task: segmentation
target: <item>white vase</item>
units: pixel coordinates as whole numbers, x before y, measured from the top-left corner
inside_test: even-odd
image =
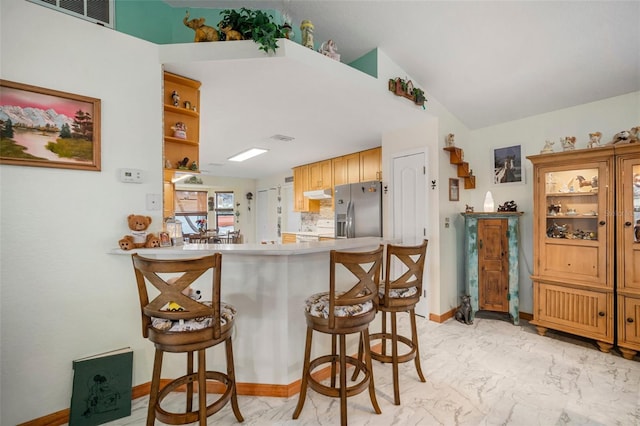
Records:
[[[494,212],[494,202],[491,191],[487,191],[484,202],[484,212]]]

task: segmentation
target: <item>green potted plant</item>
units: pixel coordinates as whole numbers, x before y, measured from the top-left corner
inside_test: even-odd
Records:
[[[277,38],[285,38],[284,26],[275,23],[272,16],[260,10],[251,10],[244,7],[238,10],[228,9],[222,11],[222,20],[219,26],[224,27],[228,26],[241,33],[245,40],[252,40],[260,45],[259,49],[267,52],[271,51],[275,52],[278,47],[277,42]]]
[[[418,105],[423,105],[426,100],[425,95],[423,90],[418,88],[414,88],[413,90],[414,102]]]

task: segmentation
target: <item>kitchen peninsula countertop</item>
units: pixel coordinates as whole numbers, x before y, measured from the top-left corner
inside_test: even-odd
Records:
[[[285,256],[327,252],[331,250],[354,250],[363,249],[377,243],[382,244],[384,240],[378,237],[361,237],[363,238],[336,239],[314,242],[306,242],[287,244],[264,244],[256,243],[234,244],[186,244],[179,246],[155,248],[134,249],[130,250],[114,249],[109,253],[119,255],[130,255],[135,252],[141,255],[164,256],[196,256],[219,252],[226,254],[261,255],[274,256]],[[318,235],[317,233],[303,232],[299,235]]]
[[[237,312],[233,342],[238,394],[243,395],[289,397],[298,392],[296,385],[300,379],[305,346],[306,328],[304,317],[305,301],[309,296],[329,289],[330,251],[335,249],[349,251],[366,251],[373,250],[386,241],[377,237],[367,237],[287,244],[189,244],[182,246],[152,249],[112,250],[110,254],[119,255],[124,260],[136,252],[145,257],[164,259],[177,259],[189,257],[198,257],[218,252],[222,252],[222,299],[237,308]],[[207,351],[207,365],[215,369],[225,369],[223,356],[214,356],[214,351]],[[320,339],[314,340],[313,354],[330,353],[330,341]],[[211,284],[204,275],[193,284],[194,288],[201,290],[204,298],[211,297],[206,293]],[[351,274],[341,271],[338,275],[339,281],[354,279]],[[357,353],[357,338],[349,343],[349,353]],[[166,361],[167,367],[177,368]],[[379,327],[374,326],[372,331],[377,332]],[[136,286],[132,275],[131,285]]]

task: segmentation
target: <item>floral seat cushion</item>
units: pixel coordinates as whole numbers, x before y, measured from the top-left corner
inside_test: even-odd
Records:
[[[209,316],[188,320],[174,320],[152,317],[152,327],[162,331],[175,332],[195,331],[210,327],[213,325],[213,318]],[[221,326],[225,326],[229,322],[233,321],[237,311],[235,307],[222,301],[221,303]],[[204,302],[199,302],[211,307],[211,301],[206,301]]]
[[[329,293],[327,292],[314,294],[305,300],[305,311],[309,313],[312,316],[322,318],[329,318]],[[343,306],[335,306],[334,311],[334,315],[337,317],[347,317],[361,315],[374,309],[372,301],[368,301],[363,304],[358,304]]]
[[[389,293],[389,298],[405,298],[414,297],[418,292],[417,287],[413,286],[414,287],[395,289],[391,289]],[[379,297],[382,298],[385,296],[385,286],[381,285],[379,289]]]

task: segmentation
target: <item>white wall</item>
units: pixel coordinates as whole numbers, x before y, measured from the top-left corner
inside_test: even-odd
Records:
[[[154,232],[160,229],[162,211],[146,211],[145,198],[147,193],[162,194],[162,126],[161,94],[162,74],[155,45],[22,0],[4,0],[0,3],[1,25],[1,78],[101,99],[102,113],[102,172],[0,165],[1,330],[1,405],[0,424],[13,425],[70,407],[72,359],[130,345],[135,351],[134,384],[149,382],[151,373],[152,346],[141,337],[139,309],[131,264],[126,257],[107,254],[128,231],[125,217],[131,213],[150,215]],[[147,173],[144,184],[125,184],[118,181],[116,169],[124,167],[142,169]]]

